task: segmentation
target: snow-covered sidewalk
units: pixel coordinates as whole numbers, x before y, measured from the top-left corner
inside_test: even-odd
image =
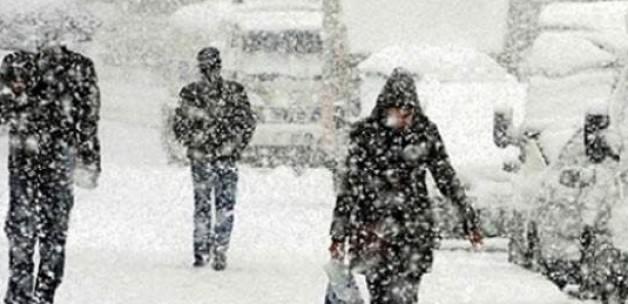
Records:
[[[115,122],[104,121],[101,128],[103,144],[103,173],[98,190],[88,192],[78,189],[70,231],[66,279],[58,293],[58,303],[74,304],[95,303],[155,304],[252,303],[322,303],[326,280],[321,266],[326,262],[327,233],[334,198],[330,173],[323,170],[312,170],[297,178],[288,168],[266,170],[241,168],[236,224],[227,272],[218,273],[208,269],[192,269],[191,239],[193,202],[189,168],[166,165],[157,130]],[[421,289],[421,303],[443,304],[456,303],[550,304],[573,303],[566,296],[538,274],[528,272],[508,263],[504,252],[476,253],[464,251],[442,251],[437,254],[433,272],[426,277]],[[7,209],[6,137],[0,137],[2,150],[0,157],[0,211],[3,220]],[[5,293],[7,274],[7,243],[4,235],[0,241],[0,292]]]

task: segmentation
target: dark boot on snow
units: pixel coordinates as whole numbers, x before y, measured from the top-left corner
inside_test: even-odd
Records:
[[[216,271],[222,271],[226,269],[227,265],[227,258],[225,253],[218,251],[214,253],[214,255],[212,263],[212,268]]]

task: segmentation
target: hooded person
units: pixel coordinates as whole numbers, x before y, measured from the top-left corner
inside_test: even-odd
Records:
[[[432,174],[439,190],[457,206],[462,216],[464,230],[474,246],[481,244],[476,213],[470,204],[451,164],[442,139],[436,126],[421,110],[413,76],[401,68],[397,68],[391,74],[377,99],[376,105],[369,117],[355,124],[350,134],[350,145],[339,192],[333,214],[330,251],[333,259],[348,259],[350,268],[365,274],[372,304],[394,303],[398,304],[417,303],[419,285],[422,275],[429,271],[432,265],[435,242],[435,221],[426,183],[426,175],[428,171]]]

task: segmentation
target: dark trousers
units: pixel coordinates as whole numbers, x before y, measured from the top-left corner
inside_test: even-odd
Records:
[[[373,304],[414,304],[418,303],[418,295],[420,279],[415,276],[412,279],[405,275],[391,271],[391,269],[383,265],[377,268],[367,271],[366,276],[367,287],[371,298],[370,303]]]
[[[226,253],[229,247],[230,239],[234,224],[234,209],[236,201],[236,195],[238,176],[238,171],[236,167],[233,163],[227,163],[205,162],[196,160],[192,160],[192,172],[194,191],[195,204],[194,221],[194,252],[197,257],[209,255],[212,248],[215,252]],[[212,209],[215,209],[215,223],[213,222]],[[215,200],[211,199],[214,192]]]
[[[26,168],[11,168],[10,173],[10,194],[9,211],[6,222],[5,231],[9,241],[9,276],[7,292],[5,299],[5,304],[29,304],[34,303],[48,304],[53,303],[55,291],[61,283],[64,271],[65,255],[65,248],[70,212],[73,205],[73,196],[71,172],[71,168],[63,164],[55,164],[54,172],[43,171]],[[35,278],[34,254],[37,247],[39,251],[40,261]]]

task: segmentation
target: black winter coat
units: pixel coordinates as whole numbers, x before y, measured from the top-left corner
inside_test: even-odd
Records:
[[[346,160],[346,170],[334,210],[331,231],[332,240],[338,242],[348,241],[352,267],[367,268],[383,263],[401,274],[419,276],[430,269],[435,235],[432,208],[425,182],[427,171],[432,174],[440,191],[458,207],[463,216],[465,231],[476,228],[476,215],[469,203],[449,159],[437,127],[421,111],[413,79],[409,74],[396,70],[388,80],[377,101],[376,107],[370,117],[355,124],[350,135],[349,155]],[[397,130],[387,126],[385,111],[391,107],[413,107],[416,113],[413,125],[403,130]]]
[[[99,117],[100,97],[96,73],[92,61],[83,55],[73,52],[64,47],[49,49],[36,53],[18,52],[7,55],[0,66],[0,85],[2,89],[0,96],[0,122],[10,125],[10,170],[22,171],[29,167],[36,168],[38,174],[55,167],[54,163],[68,160],[68,156],[73,156],[74,165],[96,173],[101,171],[100,146],[97,134]],[[25,91],[17,96],[10,91],[11,83],[16,81],[25,83]]]
[[[180,104],[176,110],[173,128],[176,138],[188,149],[188,157],[195,160],[235,162],[240,159],[242,152],[250,141],[256,126],[255,118],[243,86],[235,82],[221,80],[213,82],[203,80],[192,83],[184,87],[180,93]]]

